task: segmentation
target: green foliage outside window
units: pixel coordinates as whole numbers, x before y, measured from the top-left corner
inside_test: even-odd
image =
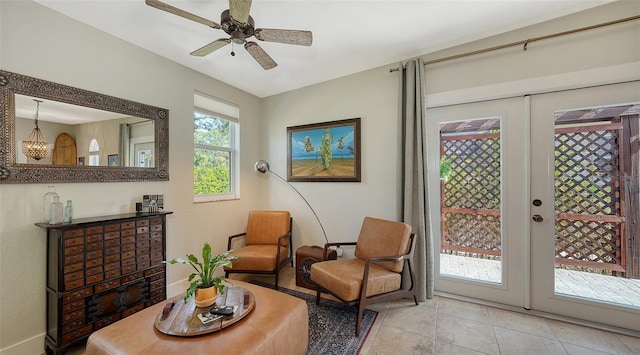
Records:
[[[231,145],[230,122],[226,120],[209,116],[194,111],[194,142],[197,146],[194,150],[194,195],[205,195],[225,193],[231,192],[230,177],[231,157],[231,153],[229,149]]]

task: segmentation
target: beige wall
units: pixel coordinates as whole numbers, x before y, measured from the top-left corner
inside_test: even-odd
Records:
[[[165,194],[165,208],[176,212],[168,218],[167,257],[177,257],[199,249],[204,241],[209,241],[215,250],[225,250],[227,236],[242,231],[248,209],[260,206],[261,181],[252,169],[252,163],[261,157],[261,128],[260,100],[254,96],[207,77],[78,22],[29,1],[1,1],[0,6],[0,69],[170,109],[170,182],[56,184],[56,189],[63,200],[73,199],[75,218],[133,211],[144,194]],[[40,220],[43,196],[47,191],[47,184],[1,184],[0,189],[0,350],[2,354],[42,352],[45,327],[45,232],[33,224]],[[241,193],[244,198],[232,201],[198,204],[192,204],[192,114],[194,89],[239,105],[241,117]],[[188,276],[188,269],[179,267],[169,267],[167,284],[171,285]]]
[[[396,63],[263,99],[264,120],[270,123],[265,128],[265,155],[271,163],[271,169],[286,177],[286,127],[296,125],[358,117],[362,117],[362,183],[294,183],[315,209],[323,223],[330,241],[355,240],[363,217],[367,215],[385,218],[397,218],[401,215],[398,197],[400,182],[399,178],[398,123],[397,119],[399,72],[390,73],[389,69],[398,67]],[[432,107],[449,104],[573,87],[640,78],[640,20],[635,22],[530,44],[526,52],[520,47],[507,49],[434,65],[426,66],[427,106]],[[586,11],[582,13],[424,56],[425,60],[471,51],[640,14],[640,2],[624,1]],[[323,242],[322,233],[310,210],[279,181],[269,178],[269,199],[272,204],[298,210],[297,220],[302,228],[297,234],[303,244],[319,244]],[[430,162],[433,168],[437,169],[437,162]]]
[[[294,245],[321,244],[324,238],[315,218],[300,198],[284,184],[273,177],[256,175],[251,168],[256,159],[268,158],[273,171],[286,177],[286,126],[358,117],[362,117],[362,183],[294,183],[315,209],[323,223],[330,241],[356,239],[362,217],[368,215],[386,218],[399,218],[398,141],[397,137],[398,73],[388,73],[393,64],[260,100],[250,95],[201,75],[29,2],[0,2],[1,18],[0,68],[15,72],[170,109],[170,181],[161,183],[60,184],[56,186],[63,199],[73,199],[77,217],[131,211],[144,192],[165,194],[165,205],[176,213],[168,218],[168,257],[181,256],[209,240],[215,249],[224,249],[226,236],[241,229],[248,209],[265,207],[291,210],[294,218]],[[436,105],[537,90],[640,77],[638,27],[636,23],[528,45],[530,50],[512,49],[427,67],[427,103]],[[38,220],[46,184],[36,185],[0,185],[0,347],[5,355],[27,343],[41,346],[44,329],[44,296],[45,252],[44,233],[32,224]],[[237,201],[195,205],[191,203],[192,177],[191,120],[194,89],[237,104],[241,107],[241,199]],[[639,14],[638,2],[625,1],[590,10],[582,14],[427,56],[431,58]],[[168,285],[181,280],[187,273],[169,267]]]

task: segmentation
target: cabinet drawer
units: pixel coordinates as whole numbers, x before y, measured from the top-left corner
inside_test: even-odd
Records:
[[[99,282],[104,280],[104,277],[102,273],[94,275],[90,276],[87,276],[86,280],[86,284],[89,285]]]
[[[114,247],[109,247],[105,249],[105,255],[108,256],[106,255],[120,254],[121,251],[120,246],[112,246]]]
[[[92,326],[91,324],[86,326],[69,333],[70,334],[63,335],[62,340],[62,344],[66,344],[90,334],[91,333],[93,329],[93,324]]]
[[[162,231],[163,227],[160,223],[159,225],[152,225],[151,227],[151,231],[156,231],[154,232]]]
[[[116,269],[108,271],[105,272],[105,279],[109,279],[113,278],[118,277],[121,275],[121,272],[119,268],[117,269]]]
[[[75,254],[77,255],[66,256],[64,260],[65,260],[65,265],[73,264],[84,261],[84,255],[82,254]]]
[[[75,319],[81,318],[85,316],[85,311],[84,309],[81,309],[66,313],[62,315],[62,323],[66,323]]]
[[[135,227],[135,221],[128,221],[120,224],[122,230],[123,229],[130,229]]]
[[[121,253],[125,253],[130,252],[135,250],[135,245],[134,243],[130,243],[128,244],[124,244],[120,246]]]
[[[96,267],[86,269],[84,273],[88,276],[86,277],[90,276],[103,273],[103,268],[101,265]]]
[[[136,229],[136,233],[139,234],[148,233],[149,231],[149,227],[147,226],[143,227],[139,227]]]
[[[86,244],[86,250],[89,251],[94,250],[98,250],[103,248],[103,242],[101,241],[97,242],[89,243]]]
[[[121,314],[117,313],[109,317],[99,320],[95,323],[95,330],[96,330],[100,329],[117,321],[121,319],[120,315]]]
[[[64,275],[64,282],[67,283],[84,278],[84,272],[82,271],[76,271],[78,272],[69,273]]]
[[[63,305],[62,308],[62,314],[66,313],[80,309],[83,309],[85,306],[85,301],[84,299],[80,299]]]
[[[129,229],[125,230],[122,230],[120,233],[121,237],[130,236],[135,235],[136,230],[134,229]]]
[[[103,255],[103,250],[94,250],[92,251],[88,251],[86,254],[86,260],[89,260],[97,258],[101,258]]]
[[[86,268],[90,268],[98,266],[102,266],[103,264],[104,263],[102,258],[97,258],[85,262],[85,266]]]
[[[112,231],[114,232],[109,232],[104,234],[104,239],[106,240],[110,240],[115,239],[120,237],[121,233],[118,231]]]
[[[83,269],[84,266],[82,262],[74,264],[64,266],[64,273],[67,274],[75,272]]]
[[[85,235],[83,229],[70,229],[72,230],[67,230],[63,232],[63,236],[66,238],[71,238]]]
[[[141,272],[136,272],[136,273],[122,277],[122,283],[124,284],[143,278],[143,273]]]
[[[147,276],[152,275],[158,273],[164,272],[165,269],[164,264],[162,266],[158,266],[145,271],[144,275]]]
[[[64,252],[65,256],[73,255],[83,253],[84,251],[84,245],[75,245],[77,246],[67,247],[65,248]]]
[[[64,304],[82,299],[82,302],[84,302],[84,298],[89,296],[93,293],[91,288],[86,288],[81,290],[80,290],[70,293],[63,295],[62,299]]]
[[[162,218],[160,217],[154,217],[150,218],[150,224],[153,225],[159,224],[162,225]]]
[[[136,266],[133,262],[129,265],[123,266],[121,270],[123,275],[128,274],[129,274],[136,271]],[[129,260],[133,261],[133,259],[131,259]]]
[[[85,235],[94,234],[102,233],[103,231],[103,226],[100,225],[98,226],[87,227],[85,230]]]
[[[117,231],[120,229],[120,225],[119,223],[117,224],[106,224],[104,227],[104,231],[107,232]]]
[[[149,254],[150,252],[150,247],[149,249],[148,245],[145,247],[140,247],[140,244],[138,244],[139,249],[136,249],[136,255]]]
[[[107,271],[115,270],[120,269],[120,263],[118,260],[117,262],[109,263],[104,265],[104,270]]]
[[[64,246],[67,248],[84,244],[84,237],[76,237],[74,238],[68,238],[64,240]]]
[[[103,235],[101,234],[97,234],[93,235],[90,235],[86,236],[86,242],[89,243],[98,242],[102,242],[103,240]]]
[[[121,261],[121,263],[122,267],[123,267],[135,264],[135,259],[133,256],[131,257],[125,259],[124,257]]]
[[[120,254],[118,253],[119,254],[107,255],[104,257],[105,263],[110,263],[121,260],[120,259]]]
[[[84,279],[84,278],[69,282],[65,282],[64,286],[66,291],[69,291],[85,286]]]
[[[126,237],[122,237],[121,239],[121,243],[123,244],[134,243],[135,241],[135,236],[130,236]]]
[[[95,293],[99,293],[116,287],[120,286],[120,280],[118,279],[113,279],[115,280],[110,280],[95,286]]]
[[[136,222],[136,227],[141,227],[150,225],[149,224],[149,219],[141,219],[137,221]]]

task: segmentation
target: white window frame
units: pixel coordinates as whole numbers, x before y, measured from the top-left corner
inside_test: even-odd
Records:
[[[200,195],[195,195],[195,179],[192,188],[195,203],[212,202],[240,199],[239,169],[240,151],[240,141],[239,136],[240,132],[239,117],[239,106],[220,100],[199,92],[196,92],[194,96],[194,112],[208,115],[216,118],[225,120],[230,122],[229,129],[229,147],[220,147],[194,143],[194,149],[205,149],[222,152],[230,153],[229,171],[230,175],[229,179],[230,189],[229,193],[223,193]],[[195,160],[192,167],[195,171]]]

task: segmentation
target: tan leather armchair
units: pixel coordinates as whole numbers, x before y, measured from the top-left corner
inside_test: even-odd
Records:
[[[358,305],[358,314],[356,324],[356,336],[359,336],[363,313],[366,306],[375,303],[388,301],[401,298],[412,298],[417,306],[417,291],[414,281],[415,277],[412,265],[415,242],[415,236],[410,226],[404,223],[365,217],[360,232],[357,242],[335,243],[326,243],[324,249],[325,260],[328,247],[335,246],[355,245],[355,258],[323,261],[312,264],[311,269],[311,280],[319,286],[316,297],[316,304],[319,304],[321,292],[329,293],[348,305]],[[406,289],[401,288],[402,274],[405,268],[410,279],[410,286]]]
[[[233,240],[245,236],[244,246],[235,250],[231,254],[241,257],[232,262],[232,268],[224,268],[226,278],[230,273],[275,274],[275,289],[278,290],[278,275],[281,269],[288,263],[293,267],[291,225],[292,219],[288,211],[250,211],[248,219],[246,232],[230,236],[228,240],[228,250],[232,250]]]

